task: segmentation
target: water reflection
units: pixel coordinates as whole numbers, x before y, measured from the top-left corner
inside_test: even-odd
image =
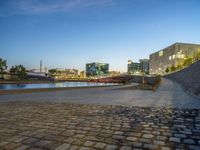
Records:
[[[95,86],[103,86],[107,85],[105,86],[117,85],[114,83],[102,83],[86,82],[62,82],[58,83],[48,83],[32,84],[0,84],[0,90],[6,90],[23,89],[27,89],[44,88],[53,88],[70,87],[78,87]]]

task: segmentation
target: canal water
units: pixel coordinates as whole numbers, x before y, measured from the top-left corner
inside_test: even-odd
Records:
[[[61,82],[57,83],[47,83],[31,84],[0,84],[0,90],[8,90],[25,89],[29,89],[46,88],[54,88],[71,87],[83,87],[100,86],[107,86],[118,85],[115,83],[103,83],[87,82]]]

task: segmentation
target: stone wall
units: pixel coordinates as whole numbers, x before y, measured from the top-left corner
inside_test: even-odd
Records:
[[[152,86],[155,86],[160,82],[161,78],[160,76],[156,76],[152,77],[144,77],[144,83]],[[143,77],[141,76],[134,76],[132,80],[131,79],[132,82],[141,83],[143,82]]]
[[[198,96],[200,96],[200,61],[197,61],[197,62],[193,64],[187,68],[184,69],[166,76],[165,77],[173,80],[177,82],[187,91]]]

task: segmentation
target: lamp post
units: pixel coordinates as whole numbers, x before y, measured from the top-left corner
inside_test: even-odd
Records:
[[[144,87],[144,81],[145,83],[144,78],[144,64],[145,63],[141,62],[142,75],[142,83]]]

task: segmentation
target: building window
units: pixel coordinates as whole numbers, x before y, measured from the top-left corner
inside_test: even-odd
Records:
[[[172,58],[172,56],[169,56],[169,60],[173,59]]]
[[[159,52],[159,56],[163,56],[163,50]]]
[[[175,59],[175,57],[177,56],[173,55],[173,59]]]

